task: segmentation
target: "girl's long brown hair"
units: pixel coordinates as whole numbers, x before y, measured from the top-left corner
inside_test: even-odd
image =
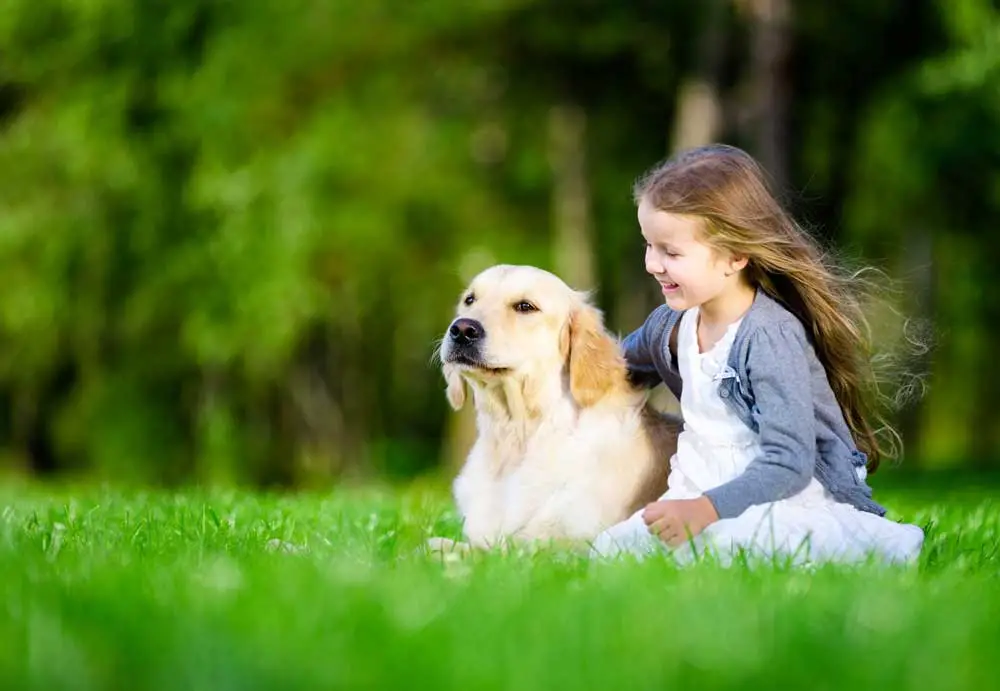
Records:
[[[644,199],[661,211],[704,218],[705,240],[715,248],[749,258],[744,275],[752,285],[760,288],[791,311],[805,326],[858,448],[868,456],[868,471],[874,472],[882,456],[890,455],[879,444],[870,421],[875,421],[897,441],[898,436],[875,408],[878,397],[877,379],[872,364],[872,344],[861,295],[862,281],[856,276],[842,274],[816,241],[793,220],[770,191],[763,170],[751,156],[736,147],[713,145],[685,151],[651,170],[637,182],[634,190],[637,203]]]

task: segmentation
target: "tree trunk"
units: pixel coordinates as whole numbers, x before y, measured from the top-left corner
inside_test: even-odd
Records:
[[[584,290],[595,288],[594,250],[592,236],[591,203],[586,166],[586,113],[577,104],[562,103],[550,107],[548,126],[548,145],[549,161],[553,176],[552,222],[553,226],[553,260],[555,273],[574,288]]]
[[[703,4],[706,14],[704,28],[699,39],[697,64],[692,73],[683,80],[679,88],[677,110],[671,140],[673,152],[715,142],[722,135],[723,121],[719,82],[722,60],[724,55],[726,34],[725,17],[726,0],[705,0]]]
[[[924,454],[919,452],[924,442],[924,427],[921,423],[921,411],[923,407],[929,366],[933,363],[933,343],[927,340],[931,337],[921,320],[931,313],[934,287],[933,258],[933,240],[931,232],[925,228],[913,228],[912,241],[903,245],[898,273],[904,277],[907,289],[901,305],[905,318],[915,317],[913,324],[903,324],[904,379],[901,383],[904,388],[901,402],[903,406],[898,417],[899,432],[904,442],[903,455],[906,459],[907,465],[913,467],[924,458]]]
[[[979,258],[981,254],[970,239],[958,233],[948,238],[939,237],[934,245],[935,279],[939,286],[947,286],[946,294],[937,289],[935,297],[935,331],[949,335],[935,346],[934,369],[929,389],[934,392],[921,411],[922,430],[919,454],[929,468],[956,467],[969,460],[974,444],[973,434],[979,434],[968,421],[975,418],[977,404],[970,392],[975,391],[977,382],[986,378],[980,364],[987,362],[984,352],[985,343],[975,319],[980,303],[978,294],[982,289],[980,278],[984,275]]]
[[[752,30],[751,49],[751,71],[749,78],[748,138],[753,142],[755,156],[769,173],[776,188],[783,191],[788,181],[787,116],[790,93],[786,72],[787,58],[791,44],[791,11],[790,0],[747,0],[745,4],[750,16]]]
[[[468,397],[463,408],[455,413],[449,407],[449,417],[446,427],[446,436],[443,451],[446,472],[453,476],[463,465],[467,456],[473,445],[476,437],[476,416],[471,392],[468,392]],[[444,388],[442,384],[441,394],[444,398]]]

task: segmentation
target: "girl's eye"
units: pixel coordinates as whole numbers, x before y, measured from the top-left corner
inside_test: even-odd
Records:
[[[675,258],[681,256],[680,254],[674,251],[664,249],[660,248],[659,251],[665,256],[671,258]],[[654,249],[652,244],[644,240],[643,243],[643,247],[645,251],[649,251],[650,249]]]
[[[468,306],[472,305],[475,300],[475,295],[471,293],[465,297],[464,302],[465,305]]]
[[[539,310],[532,303],[523,300],[518,302],[514,303],[513,308],[515,311],[523,313],[535,312]]]

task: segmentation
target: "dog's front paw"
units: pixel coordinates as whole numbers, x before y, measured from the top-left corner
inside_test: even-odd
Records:
[[[427,540],[426,545],[428,553],[447,555],[452,554],[463,555],[468,553],[473,549],[467,542],[456,541],[449,538],[439,537],[432,537]]]

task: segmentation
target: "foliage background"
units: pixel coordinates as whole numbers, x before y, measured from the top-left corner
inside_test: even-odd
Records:
[[[466,278],[492,262],[530,263],[556,270],[578,288],[593,288],[611,329],[623,334],[636,327],[658,298],[645,277],[629,188],[635,176],[679,147],[716,139],[743,146],[762,160],[801,219],[844,256],[883,268],[904,286],[897,305],[933,325],[934,349],[906,366],[928,373],[926,395],[897,414],[907,449],[899,474],[934,468],[995,468],[1000,457],[1000,408],[992,404],[997,380],[992,355],[1000,344],[1000,297],[990,273],[1000,260],[1000,13],[989,0],[842,0],[834,4],[792,0],[613,1],[609,0],[426,0],[422,2],[319,0],[5,0],[0,13],[0,468],[12,474],[79,476],[159,483],[233,483],[306,487],[374,477],[403,478],[453,467],[468,440],[470,418],[449,413],[431,355]]]

